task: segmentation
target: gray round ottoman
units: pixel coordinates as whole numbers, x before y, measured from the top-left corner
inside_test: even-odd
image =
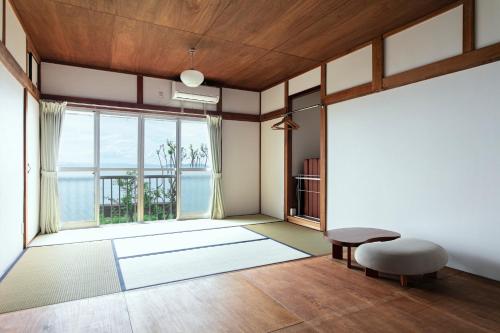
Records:
[[[355,254],[355,258],[358,263],[365,267],[366,276],[378,277],[378,272],[400,275],[401,286],[407,286],[407,277],[411,275],[427,275],[435,277],[438,271],[445,266],[448,260],[447,252],[441,246],[429,241],[411,238],[402,238],[390,241],[370,243],[364,244],[357,248]]]

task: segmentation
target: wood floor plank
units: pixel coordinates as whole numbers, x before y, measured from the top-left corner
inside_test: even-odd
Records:
[[[132,332],[125,299],[122,293],[115,294],[79,300],[8,313],[0,315],[0,332],[14,332],[18,333],[39,332],[67,333],[90,332],[112,332],[123,333]]]
[[[480,327],[494,331],[500,331],[500,282],[495,281],[482,278],[464,273],[452,275],[446,279],[431,281],[417,285],[407,290],[402,290],[401,293],[407,297],[414,300],[428,305],[436,309],[450,314],[458,318],[464,319]]]
[[[236,274],[226,274],[205,278],[198,279],[151,288],[125,292],[131,320],[134,332],[267,332],[301,322],[301,320],[247,281]]]
[[[249,281],[275,299],[288,309],[306,321],[319,316],[332,312],[339,316],[362,310],[380,302],[389,301],[397,296],[398,286],[391,281],[367,279],[361,272],[348,269],[344,264],[331,260],[325,257],[311,259],[264,267],[240,272]]]
[[[478,327],[465,321],[450,316],[436,309],[411,300],[403,296],[392,301],[340,317],[330,314],[315,319],[305,324],[319,332],[372,332],[376,333],[405,332],[479,332],[483,331]]]

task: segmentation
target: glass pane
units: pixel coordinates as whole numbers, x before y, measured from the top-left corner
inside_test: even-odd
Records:
[[[94,176],[93,172],[58,172],[58,187],[60,203],[61,219],[62,223],[82,221],[95,221],[95,203]]]
[[[181,174],[181,213],[182,217],[197,217],[206,216],[208,213],[211,196],[211,172],[205,171],[183,171]]]
[[[100,120],[100,168],[136,168],[138,159],[138,118],[131,116],[109,115],[101,115]]]
[[[158,169],[175,168],[176,162],[176,121],[174,120],[146,118],[144,121],[144,167]]]
[[[211,168],[211,162],[209,154],[209,142],[207,125],[205,121],[201,121],[181,120],[181,155],[182,159],[181,166],[183,168]]]
[[[88,112],[66,111],[62,128],[58,164],[59,167],[94,167],[94,113]]]
[[[137,221],[137,171],[101,171],[99,186],[100,186],[100,224],[123,223]]]
[[[144,178],[144,221],[150,221],[174,219],[176,218],[177,185],[175,170],[171,169],[167,171],[161,169],[154,171],[146,171]]]

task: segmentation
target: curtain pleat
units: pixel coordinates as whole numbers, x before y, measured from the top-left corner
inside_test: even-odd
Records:
[[[225,216],[222,189],[222,164],[221,160],[222,142],[222,118],[219,116],[207,116],[207,121],[210,143],[212,166],[212,194],[210,215],[212,219],[223,219]]]
[[[60,214],[57,175],[57,164],[61,131],[66,107],[66,103],[55,103],[42,101],[40,106],[41,110],[41,119],[40,123],[41,129],[41,144],[40,148],[41,156],[41,182],[40,205],[40,228],[42,234],[55,233],[60,230]]]

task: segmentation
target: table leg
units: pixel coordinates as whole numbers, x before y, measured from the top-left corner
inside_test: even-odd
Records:
[[[347,266],[348,268],[352,268],[351,261],[351,247],[349,246],[346,248],[348,249],[347,260]]]
[[[337,259],[343,259],[343,250],[342,246],[336,245],[337,244],[332,244],[332,258]]]
[[[365,275],[369,277],[378,278],[379,276],[378,271],[367,268],[365,268]]]

